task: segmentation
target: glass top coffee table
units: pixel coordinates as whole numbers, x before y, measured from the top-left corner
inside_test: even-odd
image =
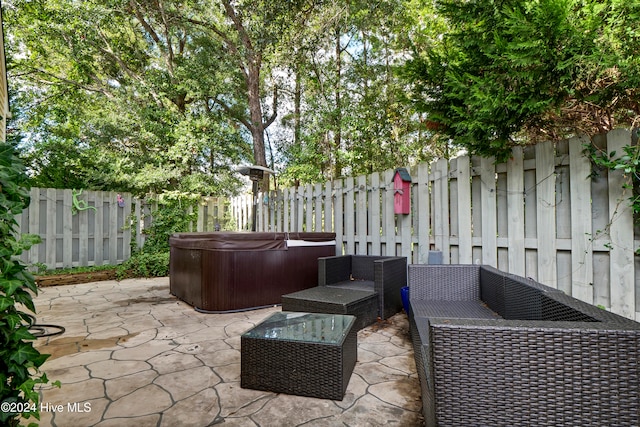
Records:
[[[274,313],[259,324],[241,336],[241,387],[297,395],[338,400],[342,400],[357,358],[357,339],[354,316],[337,314],[286,312]]]

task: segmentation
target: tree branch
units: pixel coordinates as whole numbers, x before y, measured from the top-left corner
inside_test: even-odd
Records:
[[[239,50],[237,45],[222,31],[214,25],[206,22],[191,18],[182,17],[187,21],[192,24],[200,26],[213,32],[223,43],[227,48],[235,57],[237,61],[237,64],[242,73],[245,78],[245,80],[248,79],[248,72],[245,63],[241,60],[242,56]]]
[[[164,35],[166,42],[168,55],[165,59],[168,69],[170,76],[174,78],[174,67],[173,69],[174,54],[171,36],[169,30],[169,25],[165,11],[161,1],[155,0],[164,26]]]
[[[251,59],[255,56],[255,52],[252,44],[248,34],[236,12],[233,8],[228,0],[223,0],[223,4],[227,15],[232,21],[236,30],[237,31],[244,46],[247,50],[247,54],[251,57],[246,59]]]
[[[212,99],[213,102],[221,107],[231,117],[237,120],[251,132],[253,128],[252,124],[248,120],[242,116],[235,110],[217,97]]]
[[[268,127],[274,122],[277,117],[277,113],[278,93],[278,87],[276,86],[274,87],[273,102],[273,111],[272,115],[268,118],[266,122],[263,123],[263,127],[266,129]]]
[[[31,68],[32,72],[24,73],[27,74],[32,74],[33,72],[47,76],[61,82],[72,85],[78,88],[91,92],[101,93],[110,98],[114,98],[114,95],[103,87],[95,87],[84,85],[76,81],[63,77],[59,76],[40,68]],[[44,84],[52,85],[56,84],[55,82],[46,80],[38,80]],[[97,81],[101,83],[99,79],[93,75],[91,75],[92,81]]]
[[[164,105],[159,95],[148,86],[142,77],[131,69],[112,49],[108,40],[102,31],[98,30],[99,35],[106,47],[96,46],[95,47],[104,54],[109,57],[112,58],[127,75],[144,86],[149,92],[149,93],[156,103],[158,107],[163,107]]]
[[[133,10],[136,17],[140,23],[145,29],[156,43],[160,45],[160,39],[155,31],[146,20],[140,11],[142,7],[139,3],[134,0],[130,0],[129,3]]]

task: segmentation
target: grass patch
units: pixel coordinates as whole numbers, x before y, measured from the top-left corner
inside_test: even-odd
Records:
[[[56,269],[46,269],[46,265],[44,267],[36,265],[37,270],[34,274],[38,276],[44,276],[57,275],[70,274],[89,273],[96,272],[117,270],[120,265],[111,265],[91,266],[75,267]]]

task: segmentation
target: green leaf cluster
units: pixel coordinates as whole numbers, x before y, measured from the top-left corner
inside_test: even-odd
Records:
[[[128,277],[165,277],[169,275],[169,268],[170,254],[168,250],[165,252],[140,252],[136,253],[128,260],[116,268],[116,275],[119,280]]]
[[[17,224],[15,218],[29,203],[29,197],[24,166],[18,158],[12,145],[0,144],[0,374],[0,402],[27,404],[32,410],[22,413],[0,412],[0,425],[19,425],[21,417],[39,419],[38,394],[34,387],[48,382],[47,376],[38,370],[48,357],[33,347],[34,336],[28,331],[33,319],[25,310],[35,313],[35,307],[31,296],[38,293],[33,277],[18,257],[25,250],[38,241],[35,236],[16,237]]]
[[[578,132],[598,133],[620,125],[631,126],[640,116],[639,94],[640,58],[637,53],[640,48],[640,34],[637,23],[640,18],[640,5],[636,2],[616,0],[535,0],[471,1],[442,0],[437,3],[432,15],[445,20],[448,28],[435,37],[415,41],[413,59],[408,62],[404,71],[410,86],[410,98],[440,129],[445,138],[450,138],[473,153],[501,158],[508,157],[511,146],[543,139],[556,139]]]
[[[440,154],[448,143],[433,147],[430,133],[421,122],[424,116],[405,96],[406,83],[398,76],[411,38],[424,39],[419,33],[427,28],[419,0],[324,2],[304,0],[281,2],[255,1],[157,1],[89,0],[81,2],[12,0],[5,11],[13,117],[9,134],[23,147],[33,186],[127,191],[140,194],[170,190],[208,194],[232,194],[241,185],[233,166],[262,159],[266,155],[256,148],[268,126],[267,141],[271,164],[279,164],[283,184],[316,181],[386,169],[421,161]]]
[[[145,229],[145,242],[141,249],[133,252],[131,258],[117,267],[116,272],[119,279],[127,277],[161,277],[169,275],[169,254],[170,250],[169,237],[174,233],[189,231],[197,220],[198,214],[197,206],[202,197],[198,194],[175,191],[168,191],[158,196],[150,197],[146,201],[157,207],[150,212],[153,219],[150,227]]]
[[[169,236],[174,233],[188,231],[190,227],[197,219],[197,205],[200,199],[200,195],[175,192],[166,192],[157,198],[157,208],[151,214],[153,218],[151,226],[145,230],[146,239],[142,251],[150,253],[157,252],[169,251]]]
[[[398,0],[374,3],[355,0],[344,2],[331,2],[323,3],[305,31],[299,34],[294,52],[285,64],[289,73],[289,86],[293,89],[296,108],[284,117],[281,124],[293,134],[293,138],[280,137],[277,145],[281,160],[287,167],[280,177],[284,185],[316,182],[352,175],[366,174],[430,159],[441,153],[440,147],[432,145],[431,134],[422,127],[420,114],[405,95],[406,84],[399,76],[408,48],[409,38],[420,26],[417,2]]]

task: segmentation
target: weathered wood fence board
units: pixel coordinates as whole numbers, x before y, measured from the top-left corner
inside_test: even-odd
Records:
[[[572,287],[571,294],[577,298],[592,304],[594,300],[593,289],[593,249],[590,243],[592,217],[591,202],[591,165],[589,159],[582,154],[583,145],[588,142],[588,138],[575,138],[570,141],[570,175],[576,177],[584,177],[584,179],[570,179],[571,211],[571,239],[572,245],[571,249],[572,257],[571,261],[572,281]]]
[[[34,266],[38,264],[44,265],[49,269],[110,264],[119,264],[131,257],[132,241],[135,237],[134,247],[142,248],[145,240],[144,230],[151,226],[153,219],[152,212],[157,209],[157,202],[136,198],[127,193],[32,188],[30,191],[31,203],[16,219],[21,234],[35,234],[41,236],[42,242],[21,255],[21,259],[26,263]],[[212,231],[223,229],[236,228],[227,198],[203,197],[198,206],[198,222],[192,225],[192,231]],[[250,224],[245,215],[243,224]]]
[[[631,184],[630,178],[623,176],[622,170],[609,171],[608,177],[609,191],[609,204],[610,222],[609,235],[611,247],[610,256],[610,277],[617,282],[617,286],[611,286],[610,302],[612,311],[628,317],[632,316],[634,312],[635,298],[627,298],[634,293],[635,283],[634,272],[634,255],[633,216],[632,211],[627,202],[630,191],[627,187]],[[623,153],[623,147],[629,143],[628,133],[620,128],[607,134],[607,149],[609,153],[615,151],[620,157]]]
[[[628,202],[630,194],[624,187],[626,178],[619,172],[600,171],[600,176],[593,178],[590,160],[583,153],[584,146],[591,139],[584,137],[559,142],[514,148],[512,158],[504,164],[497,164],[491,159],[461,157],[448,161],[441,159],[429,164],[421,164],[412,169],[412,209],[410,215],[395,215],[393,209],[393,170],[356,177],[350,177],[318,185],[281,190],[269,196],[278,203],[271,203],[261,212],[266,218],[259,226],[258,231],[335,231],[339,244],[338,253],[404,255],[413,263],[426,263],[429,250],[442,250],[445,263],[486,263],[517,274],[531,277],[587,302],[600,305],[625,316],[640,319],[640,257],[633,252],[640,247],[640,233],[634,230],[633,214]],[[603,150],[622,152],[621,147],[631,142],[631,132],[616,129],[608,134],[593,137],[591,141]],[[269,218],[285,218],[281,222]]]
[[[131,253],[131,228],[128,227],[132,210],[131,205],[136,201],[128,194],[120,194],[122,201],[119,205],[117,192],[103,192],[32,188],[30,192],[31,204],[16,219],[19,226],[19,232],[25,234],[35,234],[41,237],[42,243],[34,246],[22,255],[22,259],[29,264],[42,264],[50,268],[57,268],[79,266],[94,266],[106,264],[116,264],[129,258]]]
[[[202,198],[198,204],[197,219],[195,229],[192,225],[192,231],[202,232],[209,231],[218,231],[231,228],[235,229],[235,225],[231,224],[233,216],[230,210],[231,210],[229,200],[221,197],[211,197],[207,196]]]

